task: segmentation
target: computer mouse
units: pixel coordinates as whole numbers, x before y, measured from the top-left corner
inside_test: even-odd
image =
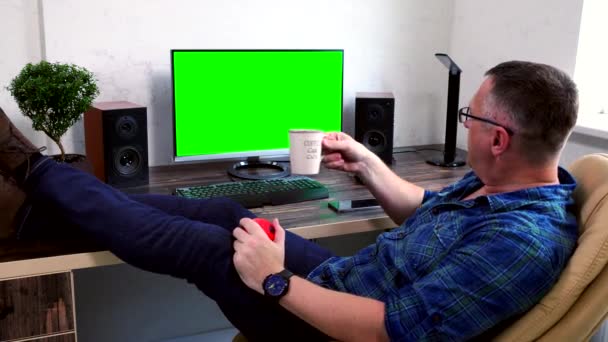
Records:
[[[270,221],[267,220],[263,218],[254,218],[253,221],[255,221],[265,232],[272,241],[274,241],[275,237],[275,228]]]

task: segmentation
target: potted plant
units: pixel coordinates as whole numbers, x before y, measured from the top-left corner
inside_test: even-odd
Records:
[[[7,88],[15,99],[20,109],[24,115],[32,120],[32,127],[36,130],[43,132],[58,145],[62,155],[55,156],[56,160],[63,162],[80,162],[86,158],[80,155],[66,154],[61,138],[81,117],[84,112],[89,108],[92,102],[99,92],[94,75],[85,68],[71,64],[59,63],[50,63],[46,61],[42,61],[36,64],[28,63],[12,81]]]

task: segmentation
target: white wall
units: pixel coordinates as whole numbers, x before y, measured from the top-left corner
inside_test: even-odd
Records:
[[[6,33],[0,41],[0,105],[37,145],[49,145],[50,154],[58,151],[42,133],[32,131],[29,120],[19,114],[17,106],[5,88],[26,62],[38,62],[43,54],[51,61],[71,62],[87,67],[97,75],[101,90],[98,100],[128,100],[149,106],[150,160],[152,165],[169,164],[172,156],[169,54],[171,48],[345,48],[345,131],[353,132],[353,98],[356,91],[392,91],[396,94],[395,146],[401,146],[443,142],[447,77],[444,68],[431,56],[436,52],[448,52],[462,69],[460,106],[466,105],[488,68],[504,60],[523,59],[550,63],[573,75],[583,0],[487,1],[461,0],[457,2],[384,0],[380,1],[349,0],[294,2],[273,0],[224,2],[185,0],[170,3],[159,0],[118,1],[34,0],[0,0],[0,26]],[[81,123],[64,136],[65,144],[74,152],[85,152]],[[565,154],[576,157],[589,149],[577,142],[566,145]],[[459,126],[458,146],[466,150],[466,130]]]
[[[444,111],[439,106],[446,84],[443,68],[432,55],[437,52],[445,52],[449,43],[449,23],[452,3],[439,0],[426,1],[378,0],[289,1],[281,0],[236,1],[186,0],[171,2],[160,0],[108,1],[42,0],[45,53],[49,61],[71,62],[85,67],[94,72],[99,80],[101,93],[97,101],[127,100],[148,106],[149,122],[150,165],[169,164],[172,157],[171,94],[169,49],[174,48],[341,48],[345,50],[344,93],[345,131],[353,132],[354,94],[359,91],[392,91],[396,97],[395,130],[395,146],[443,142]],[[82,126],[78,125],[65,136],[65,145],[74,152],[84,153]],[[0,68],[5,81],[17,74],[19,62],[23,64],[29,59],[18,56],[10,56],[15,66],[10,69]],[[16,116],[11,99],[5,95],[0,100]],[[28,33],[26,38],[34,42],[38,37]],[[23,19],[29,25],[37,22]],[[50,152],[57,152],[52,146]]]
[[[454,8],[452,30],[449,52],[463,70],[461,82],[460,103],[464,107],[477,89],[485,71],[502,61],[515,59],[536,61],[553,65],[573,76],[575,68],[583,0],[539,0],[535,1],[515,0],[507,2],[495,0],[480,1],[460,0]],[[563,151],[560,164],[566,166],[584,154],[603,152],[608,152],[608,141],[575,132],[571,136]],[[458,146],[466,150],[466,129],[460,124],[458,135]]]
[[[0,0],[0,31],[3,35],[0,39],[0,106],[13,120],[16,126],[20,129],[38,145],[44,145],[49,142],[44,135],[35,133],[31,127],[31,122],[20,114],[17,105],[6,88],[26,63],[31,62],[38,62],[41,58],[41,53],[39,23],[39,9],[37,0]]]
[[[545,63],[558,67],[572,76],[574,71],[583,0],[538,0],[534,1],[522,0],[503,1],[495,0],[478,1],[474,0],[458,0],[454,8],[449,51],[462,68],[460,102],[461,106],[465,106],[476,91],[483,77],[484,72],[498,63],[509,60],[526,60]],[[458,146],[466,149],[466,129],[460,125],[458,135]]]

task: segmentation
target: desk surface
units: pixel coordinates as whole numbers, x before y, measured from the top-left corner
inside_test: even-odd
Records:
[[[276,206],[269,206],[251,209],[256,215],[267,218],[278,217],[283,227],[305,238],[317,238],[392,228],[396,226],[381,209],[371,209],[362,211],[338,214],[327,207],[328,201],[333,200],[370,198],[371,194],[364,186],[357,183],[353,176],[346,173],[322,168],[320,174],[312,177],[326,185],[330,191],[328,199]],[[75,269],[122,263],[114,255],[100,248],[90,241],[78,239],[70,241],[65,240],[49,241],[0,241],[0,279],[58,272]],[[154,167],[150,168],[150,185],[127,189],[128,192],[169,194],[178,186],[205,184],[230,181],[225,169],[232,163],[174,165]],[[462,177],[469,169],[468,167],[454,168],[442,168],[429,165],[424,161],[433,156],[437,156],[438,152],[429,151],[411,152],[412,148],[399,148],[394,155],[395,161],[391,167],[397,174],[409,181],[430,190],[438,190]],[[424,146],[424,148],[440,148],[443,146]]]

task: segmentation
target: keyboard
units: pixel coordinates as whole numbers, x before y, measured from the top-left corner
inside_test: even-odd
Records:
[[[308,177],[300,176],[289,176],[289,177],[267,180],[262,180],[231,182],[199,186],[180,187],[175,189],[175,195],[191,198],[196,198],[205,199],[217,197],[226,197],[235,200],[245,207],[250,208],[260,207],[266,205],[278,205],[301,202],[311,200],[321,199],[329,197],[328,189],[322,184]]]

